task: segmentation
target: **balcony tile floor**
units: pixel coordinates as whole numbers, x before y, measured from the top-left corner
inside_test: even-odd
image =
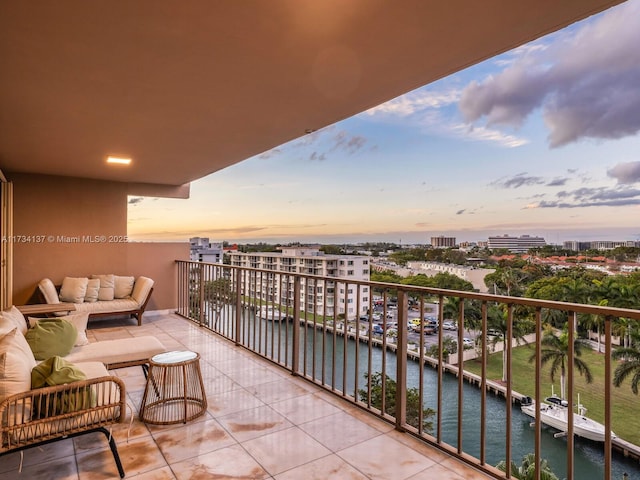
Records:
[[[146,425],[138,420],[138,411],[145,385],[142,369],[138,367],[120,369],[114,372],[125,381],[130,408],[126,422],[113,429],[127,478],[140,480],[187,479],[363,480],[485,479],[490,477],[446,454],[396,430],[392,426],[311,383],[296,377],[243,349],[175,315],[150,312],[146,315],[142,326],[138,327],[133,320],[96,320],[88,332],[89,339],[99,340],[148,335],[157,336],[169,350],[188,349],[199,352],[209,409],[205,415],[189,423],[167,426]],[[21,474],[19,452],[0,458],[0,479],[70,479],[93,480],[118,478],[117,469],[103,434],[89,434],[25,451]]]

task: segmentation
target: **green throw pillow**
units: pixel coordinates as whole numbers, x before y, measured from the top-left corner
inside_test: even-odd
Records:
[[[39,320],[36,325],[29,329],[25,335],[25,337],[33,353],[36,360],[44,360],[54,356],[65,356],[69,354],[75,343],[77,338],[77,328],[70,322],[62,319],[53,318]]]
[[[96,403],[94,392],[90,387],[85,386],[79,387],[63,392],[58,392],[54,394],[34,395],[33,412],[34,418],[41,418],[68,413],[93,407]],[[33,368],[31,373],[32,389],[37,389],[51,386],[69,384],[78,381],[86,380],[86,375],[78,367],[58,356],[54,356],[44,361]]]

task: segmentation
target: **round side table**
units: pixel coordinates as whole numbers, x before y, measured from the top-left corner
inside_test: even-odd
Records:
[[[141,420],[146,423],[161,425],[184,423],[204,414],[207,407],[207,402],[199,362],[200,356],[197,352],[185,351],[172,351],[155,355],[150,359],[148,375],[139,415]]]

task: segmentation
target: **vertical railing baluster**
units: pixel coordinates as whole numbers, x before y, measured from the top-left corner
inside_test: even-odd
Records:
[[[242,284],[243,286],[242,277],[243,269],[234,269],[231,274],[235,276],[235,290],[236,294],[235,311],[235,321],[234,328],[235,326],[234,342],[237,347],[240,343],[241,337],[241,333],[242,319],[244,311],[242,307],[242,301],[243,297],[242,292]],[[247,314],[249,311],[247,308]]]
[[[505,337],[505,348],[506,357],[505,361],[506,365],[506,392],[505,396],[506,420],[506,434],[505,457],[505,462],[507,466],[511,465],[512,455],[511,447],[512,421],[512,356],[513,334],[513,304],[507,304],[507,327]]]
[[[298,375],[299,369],[299,361],[300,339],[299,340],[301,302],[300,298],[301,288],[301,280],[300,276],[294,276],[294,295],[293,310],[294,308],[293,316],[294,318],[292,328],[292,359],[291,370],[293,375]]]
[[[205,265],[200,263],[198,271],[199,273],[199,283],[198,281],[199,289],[199,316],[198,320],[199,326],[203,326],[204,321],[205,299],[204,271]]]
[[[444,357],[441,349],[438,365],[437,372],[438,385],[437,386],[437,429],[436,438],[438,443],[442,443],[442,421],[443,399],[443,393],[442,389],[444,369]],[[443,318],[444,312],[444,297],[441,293],[439,296],[439,307],[440,317]],[[422,345],[420,345],[420,365],[423,366],[424,364],[422,349]],[[420,303],[422,306],[424,297],[420,297]],[[423,379],[423,375],[420,376],[421,383],[424,383]]]
[[[458,391],[457,420],[457,451],[460,455],[463,451],[463,441],[462,437],[463,433],[463,417],[464,397],[463,393],[464,375],[464,346],[463,337],[465,325],[465,321],[464,317],[465,313],[464,299],[459,297],[458,320],[458,381]]]
[[[395,425],[397,430],[404,431],[406,422],[407,380],[407,342],[405,329],[399,328],[396,339],[396,400]],[[404,290],[398,289],[397,315],[398,325],[406,324],[408,313],[408,297]],[[420,421],[419,428],[421,432],[422,416],[420,413],[419,417]],[[422,407],[418,410],[422,412]]]
[[[483,466],[486,461],[486,415],[487,403],[486,399],[487,385],[487,335],[488,307],[486,301],[482,301],[481,308],[481,361],[481,379],[480,383],[481,403],[481,409],[480,419],[481,423],[480,428],[480,439],[481,443],[480,450],[480,462]]]
[[[349,289],[350,285],[347,281],[345,284],[345,295],[344,299],[345,309],[343,323],[343,347],[342,370],[342,389],[341,389],[343,396],[347,394],[347,383],[348,375],[347,371],[348,365],[348,334],[347,329],[349,314],[349,302],[348,304],[349,296]]]
[[[535,315],[535,326],[536,330],[535,335],[535,384],[534,397],[535,413],[534,452],[536,464],[535,475],[535,480],[540,480],[541,476],[541,434],[542,428],[541,415],[541,411],[539,407],[541,404],[541,386],[542,364],[541,356],[542,338],[542,315],[541,308],[536,308]]]
[[[574,349],[576,321],[577,313],[571,310],[568,314],[568,341],[567,364],[567,393],[566,397],[568,401],[567,412],[567,479],[574,480],[574,432],[573,415],[574,383]]]
[[[611,429],[611,412],[613,407],[612,402],[612,375],[611,371],[612,363],[611,327],[613,319],[611,316],[606,316],[605,319],[605,380],[604,378],[605,388],[604,417],[605,431],[605,438],[604,449],[605,459],[604,466],[605,480],[611,480],[612,455],[611,454],[612,446]]]

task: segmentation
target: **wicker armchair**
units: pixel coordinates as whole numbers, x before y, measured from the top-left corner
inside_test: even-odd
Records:
[[[105,376],[56,386],[34,389],[10,396],[0,403],[1,435],[0,456],[51,442],[92,432],[101,431],[106,435],[121,478],[125,475],[119,456],[116,444],[106,427],[124,421],[126,413],[126,399],[124,383],[119,378],[112,376]]]

